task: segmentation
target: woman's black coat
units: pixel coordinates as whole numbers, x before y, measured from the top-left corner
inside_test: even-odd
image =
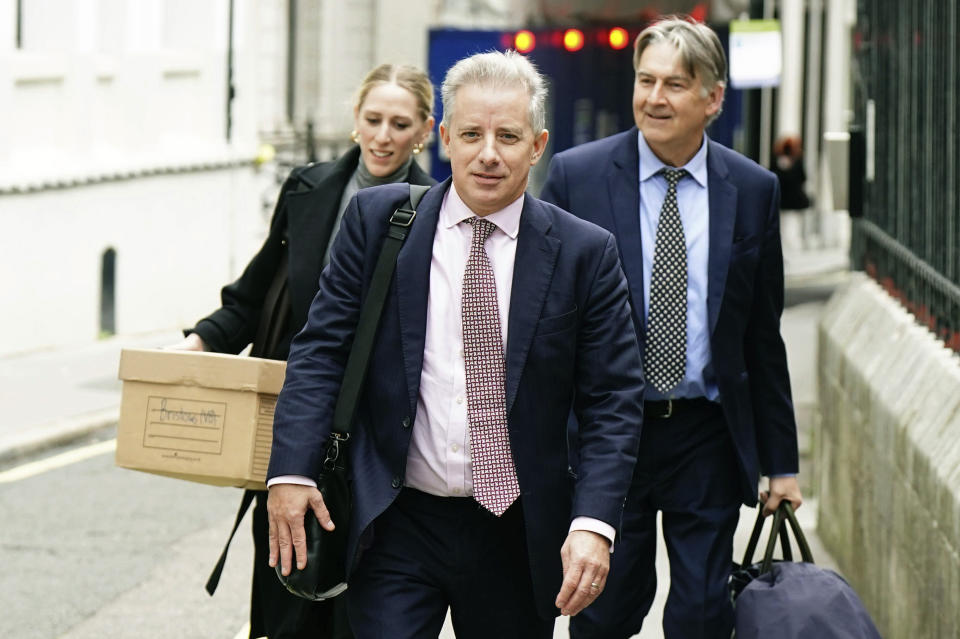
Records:
[[[278,334],[266,349],[260,348],[256,355],[276,359],[286,359],[292,338],[305,323],[308,309],[316,293],[324,257],[336,219],[343,192],[359,161],[360,149],[356,146],[336,161],[309,165],[295,169],[284,183],[274,212],[269,234],[260,250],[236,281],[224,287],[221,292],[222,306],[198,323],[192,330],[202,338],[209,350],[226,353],[238,353],[257,338],[262,318],[282,324],[267,327],[261,334]],[[287,255],[286,299],[289,303],[289,311],[277,313],[274,308],[263,309],[266,304],[276,305],[277,299],[267,300],[279,269],[283,268],[285,251]],[[410,184],[431,185],[436,182],[413,161],[407,180]]]
[[[185,333],[197,332],[210,351],[237,354],[256,340],[251,355],[286,360],[293,337],[305,323],[308,309],[318,289],[319,277],[344,190],[358,164],[361,150],[356,146],[336,161],[297,167],[283,184],[273,216],[269,233],[262,247],[237,280],[221,289],[222,306]],[[288,593],[268,565],[268,530],[265,491],[246,491],[238,518],[242,518],[252,497],[256,498],[253,514],[254,564],[250,616],[251,636],[266,636],[290,639],[352,639],[342,597],[322,602],[311,602]],[[408,176],[409,183],[427,185],[436,183],[413,161]],[[218,575],[230,543],[229,539],[214,574]]]

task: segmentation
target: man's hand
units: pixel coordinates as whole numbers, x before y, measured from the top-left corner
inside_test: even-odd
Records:
[[[269,488],[267,507],[268,514],[269,566],[275,567],[279,559],[283,576],[289,575],[292,569],[292,558],[296,559],[297,568],[301,570],[305,568],[307,559],[304,523],[304,516],[310,507],[323,528],[329,531],[334,530],[334,524],[324,503],[322,495],[316,487],[294,484],[275,484]]]
[[[798,482],[796,477],[778,477],[769,479],[769,491],[762,491],[759,497],[761,502],[764,503],[764,517],[774,513],[783,499],[790,501],[795,511],[799,509],[802,503],[802,497]]]
[[[556,607],[560,609],[563,615],[574,616],[593,602],[603,590],[609,569],[610,541],[597,533],[581,530],[575,530],[570,532],[561,550],[564,577],[561,589],[555,601]]]

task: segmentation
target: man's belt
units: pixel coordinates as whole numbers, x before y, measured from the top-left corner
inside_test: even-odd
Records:
[[[695,398],[683,398],[644,402],[644,419],[666,419],[680,415],[697,412],[719,409],[719,404],[711,401],[703,397]]]

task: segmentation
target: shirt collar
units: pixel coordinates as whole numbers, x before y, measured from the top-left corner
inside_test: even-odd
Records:
[[[641,182],[645,181],[667,166],[655,155],[646,142],[642,132],[638,132],[638,146],[640,162],[640,171],[639,176]],[[708,149],[708,137],[704,134],[702,143],[698,151],[689,162],[682,167],[675,167],[684,169],[697,181],[700,186],[706,187],[708,178],[706,161]]]
[[[446,194],[441,210],[441,222],[445,228],[451,228],[464,221],[477,215],[461,200],[452,181]],[[519,229],[520,217],[524,202],[525,194],[521,194],[521,196],[499,211],[486,215],[484,219],[489,220],[512,239],[516,239]]]

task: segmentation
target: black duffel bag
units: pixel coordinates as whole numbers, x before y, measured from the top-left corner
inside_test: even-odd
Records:
[[[880,635],[858,596],[849,584],[834,571],[816,566],[805,537],[797,521],[791,504],[784,499],[773,517],[773,523],[763,560],[760,564],[751,562],[764,523],[761,509],[743,562],[734,566],[730,581],[735,610],[735,639],[810,639],[880,639]],[[786,529],[786,521],[790,525],[801,554],[803,562],[794,562]],[[772,558],[778,536],[781,541],[783,560],[777,561]]]

